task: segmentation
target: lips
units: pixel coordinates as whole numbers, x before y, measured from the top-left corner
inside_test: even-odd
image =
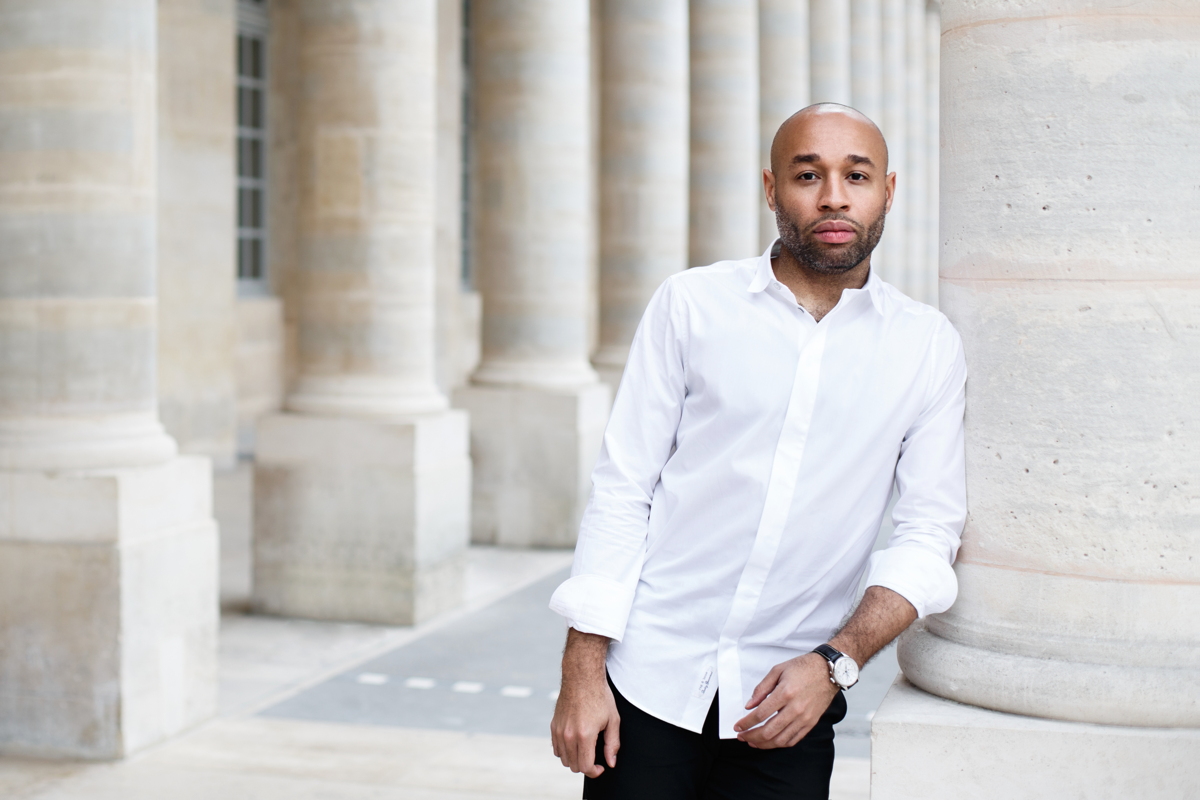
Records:
[[[820,223],[814,228],[814,235],[819,241],[829,244],[843,244],[852,240],[857,234],[856,229],[850,224],[844,221],[832,220]]]

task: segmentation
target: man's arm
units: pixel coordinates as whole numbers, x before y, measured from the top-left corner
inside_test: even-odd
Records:
[[[571,770],[595,779],[605,768],[595,764],[597,734],[604,731],[604,761],[614,768],[619,747],[619,717],[612,692],[607,682],[605,662],[610,639],[599,635],[582,633],[571,627],[568,633],[562,664],[562,683],[551,726],[553,753]]]
[[[801,740],[819,720],[839,689],[831,682],[828,662],[820,654],[808,653],[774,667],[754,690],[747,708],[754,710],[735,725],[738,738],[756,748],[767,749],[793,746]],[[907,628],[917,617],[916,609],[902,595],[881,586],[870,586],[851,618],[839,633],[829,641],[832,646],[855,660],[860,668],[881,649]],[[766,724],[756,727],[765,720]]]

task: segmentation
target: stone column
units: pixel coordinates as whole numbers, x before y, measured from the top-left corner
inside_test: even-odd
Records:
[[[921,300],[936,307],[938,303],[938,275],[940,216],[939,207],[940,159],[939,151],[940,129],[939,94],[940,72],[940,36],[941,30],[940,3],[935,0],[931,0],[927,6],[925,28],[926,78],[926,100],[925,104],[926,124],[925,136],[926,146],[926,197],[927,219],[925,239],[926,250],[924,275]]]
[[[590,118],[590,16],[588,0],[477,0],[471,6],[471,56],[473,103],[473,158],[472,209],[474,271],[483,302],[481,363],[470,386],[455,393],[455,405],[471,410],[474,471],[472,535],[476,541],[512,545],[568,546],[573,542],[590,490],[590,476],[609,408],[609,392],[588,362],[588,332],[593,205]]]
[[[852,105],[879,125],[881,119],[883,74],[882,66],[883,44],[882,13],[882,0],[853,0],[851,7],[851,49]]]
[[[210,717],[216,704],[217,540],[211,513],[211,465],[203,457],[177,457],[175,444],[158,422],[156,403],[156,1],[102,0],[84,4],[55,0],[30,0],[0,5],[5,55],[0,65],[0,161],[0,386],[0,751],[40,755],[114,759],[154,743]]]
[[[233,4],[215,5],[204,0],[160,0],[158,7],[158,167],[158,216],[157,245],[159,316],[159,409],[164,424],[183,452],[207,455],[223,469],[234,465],[237,418],[235,367],[236,228],[235,108],[228,95],[234,83],[236,27]]]
[[[770,168],[770,149],[775,134],[782,122],[794,113],[810,104],[810,59],[809,0],[760,0],[759,5],[760,168]],[[778,235],[775,215],[760,197],[759,250],[765,249]]]
[[[881,0],[882,14],[882,106],[879,124],[887,142],[889,153],[889,171],[897,173],[896,194],[885,224],[885,231],[872,262],[882,278],[898,288],[903,289],[907,260],[907,203],[905,198],[909,176],[907,166],[907,138],[906,25],[905,0]]]
[[[900,641],[899,660],[909,683],[897,683],[874,718],[873,798],[1056,796],[1174,798],[1200,793],[1200,563],[1198,475],[1200,471],[1200,230],[1193,222],[1200,195],[1195,91],[1200,81],[1200,7],[1189,3],[1129,4],[1068,0],[1019,8],[1006,1],[943,3],[943,170],[941,306],[961,331],[971,375],[967,390],[967,470],[970,513],[956,567],[960,596],[950,611],[922,622]]]
[[[765,203],[759,169],[759,68],[757,0],[690,0],[690,173],[689,266],[703,266],[720,260],[746,258],[759,252],[759,207]]]
[[[687,267],[688,135],[688,19],[686,0],[607,0],[601,10],[600,255],[600,341],[593,362],[601,377],[615,389],[623,370],[632,338],[649,298],[667,276]]]
[[[904,193],[907,255],[902,290],[915,299],[924,301],[923,290],[926,272],[933,268],[927,262],[926,236],[928,224],[927,185],[927,143],[926,139],[927,91],[925,76],[926,56],[925,48],[926,0],[907,0],[905,23],[906,45],[906,93],[907,101],[906,124],[907,128],[905,170],[898,175],[898,191]],[[899,180],[904,180],[902,189]]]
[[[813,102],[833,102],[850,105],[852,101],[851,48],[851,0],[810,0],[811,66],[811,94]]]
[[[461,603],[469,479],[466,415],[449,409],[434,380],[434,339],[437,9],[435,0],[304,0],[297,9],[300,243],[298,251],[300,377],[281,414],[262,418],[256,435],[254,604],[259,610],[276,614],[403,624],[420,621]]]

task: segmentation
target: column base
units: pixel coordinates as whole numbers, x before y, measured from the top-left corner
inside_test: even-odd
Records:
[[[465,555],[469,537],[470,462],[468,452],[468,419],[462,411],[448,411],[399,422],[278,414],[259,419],[255,471],[253,608],[264,613],[320,619],[390,624],[416,624],[456,607],[463,603]]]
[[[217,532],[211,509],[211,466],[206,458],[178,457],[158,466],[78,473],[0,473],[0,752],[33,756],[107,759],[123,757],[193,726],[215,713],[218,612]]]
[[[1200,796],[1200,729],[1123,727],[1059,721],[1015,715],[965,705],[930,695],[899,676],[872,719],[872,800],[925,800],[950,797],[959,800],[1009,800],[1017,798],[1083,797],[1093,800],[1158,800]]]
[[[472,507],[472,542],[508,546],[572,547],[576,540],[580,520],[591,491],[590,480],[611,406],[611,394],[608,385],[595,383],[580,387],[562,390],[516,387],[469,386],[455,391],[454,404],[469,411],[472,423],[471,442],[474,471]]]

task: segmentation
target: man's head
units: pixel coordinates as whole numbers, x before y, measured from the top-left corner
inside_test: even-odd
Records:
[[[871,120],[854,109],[834,103],[820,103],[801,110],[784,122],[776,133],[771,150],[771,170],[764,170],[764,181],[768,202],[776,216],[782,244],[799,263],[817,272],[827,274],[846,273],[867,259],[882,237],[884,219],[894,197],[895,173],[888,174],[888,151],[882,134]]]

